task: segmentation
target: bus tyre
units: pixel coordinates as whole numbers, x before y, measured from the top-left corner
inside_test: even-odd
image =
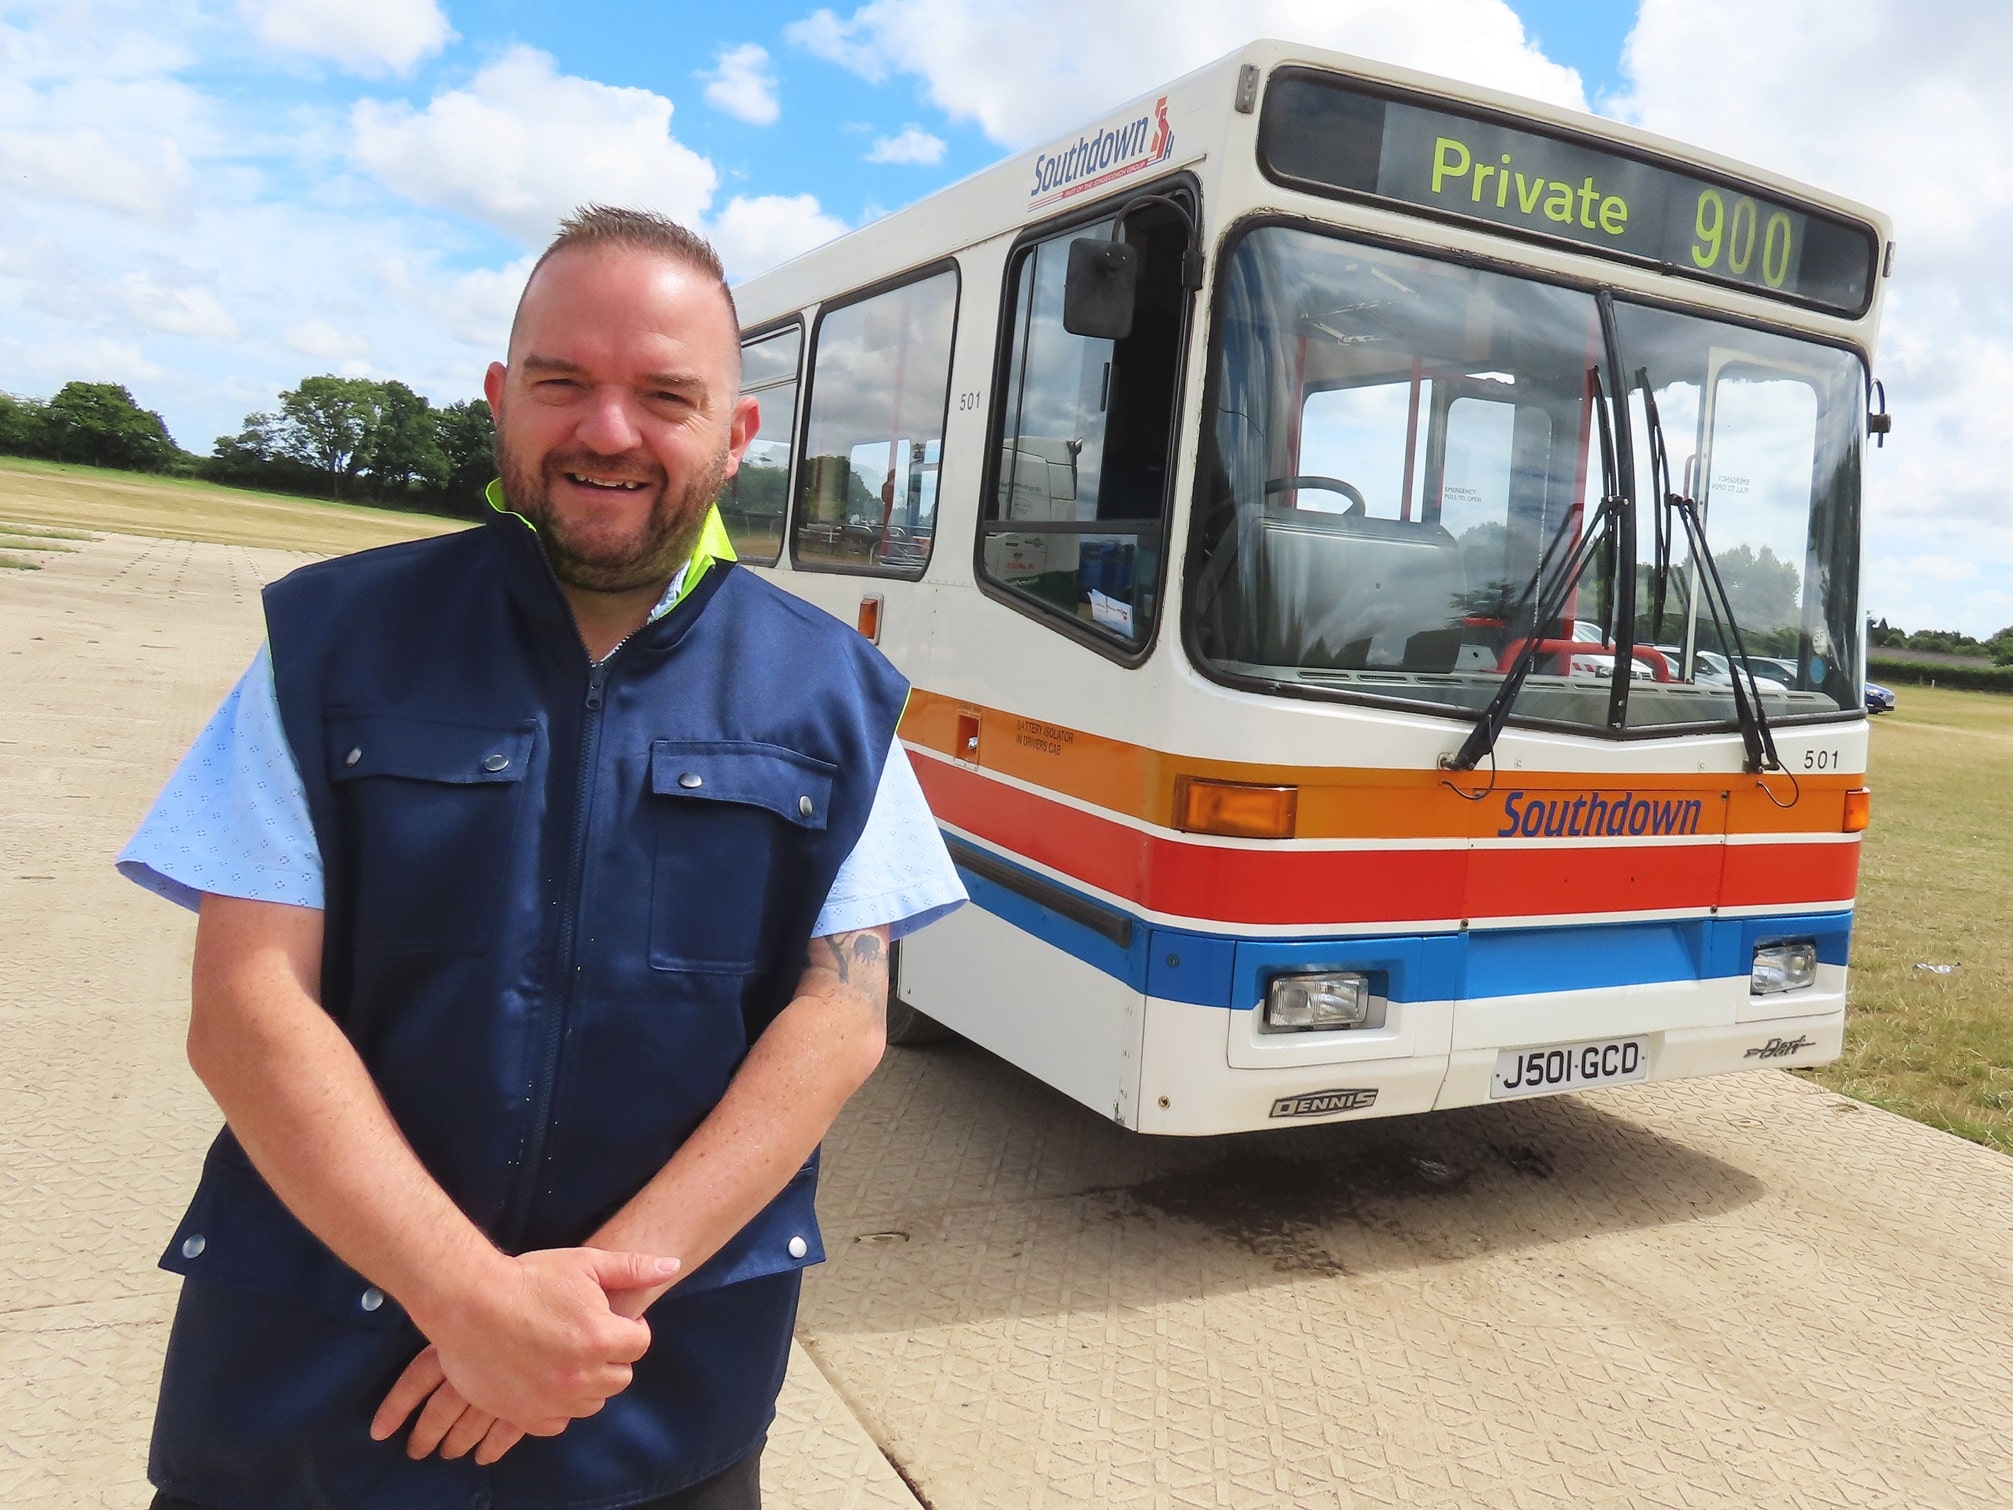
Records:
[[[886,1039],[891,1046],[915,1046],[944,1041],[952,1036],[951,1030],[900,1000],[898,993],[900,986],[900,944],[894,944],[889,947],[891,953],[887,1002]]]

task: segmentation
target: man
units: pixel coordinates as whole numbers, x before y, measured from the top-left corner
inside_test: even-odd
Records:
[[[570,218],[527,282],[504,363],[488,370],[501,476],[481,529],[306,567],[267,590],[267,646],[178,770],[119,863],[140,882],[199,910],[188,1052],[227,1119],[163,1265],[186,1276],[163,1373],[150,1467],[160,1506],[276,1510],[298,1507],[738,1507],[758,1504],[758,1457],[784,1371],[801,1267],[822,1257],[812,1207],[818,1141],[882,1052],[887,943],[963,900],[895,734],[907,685],[857,633],[739,569],[711,503],[757,429],[756,401],[738,396],[739,330],[717,259],[701,240],[659,216],[594,207]]]

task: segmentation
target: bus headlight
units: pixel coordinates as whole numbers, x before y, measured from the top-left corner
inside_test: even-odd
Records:
[[[1369,980],[1364,976],[1350,972],[1279,976],[1270,983],[1264,1008],[1262,1030],[1269,1032],[1294,1032],[1352,1028],[1365,1025],[1370,1019]]]
[[[1751,978],[1751,994],[1758,996],[1786,992],[1808,987],[1814,983],[1818,951],[1813,940],[1796,940],[1757,945],[1754,950]]]

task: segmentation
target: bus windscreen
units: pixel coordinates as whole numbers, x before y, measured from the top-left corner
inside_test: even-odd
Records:
[[[1383,94],[1314,71],[1280,70],[1267,93],[1258,150],[1267,175],[1291,187],[1392,201],[1432,214],[1487,223],[1492,229],[1573,243],[1577,247],[1857,317],[1869,306],[1878,242],[1868,227],[1728,181],[1712,180],[1602,144]]]

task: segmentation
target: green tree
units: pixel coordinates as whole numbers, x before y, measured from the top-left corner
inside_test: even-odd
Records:
[[[236,436],[217,437],[212,452],[219,473],[249,475],[274,461],[282,452],[279,432],[280,422],[277,416],[266,412],[257,412],[246,416],[243,426]]]
[[[481,518],[484,488],[497,474],[493,418],[486,402],[477,398],[448,404],[435,412],[438,445],[447,462],[447,474],[440,496],[448,512]]]
[[[305,377],[296,388],[282,392],[274,436],[279,454],[297,461],[321,475],[331,498],[342,496],[344,484],[353,482],[364,469],[381,408],[381,385],[368,379],[325,376]]]
[[[151,471],[163,469],[180,454],[158,413],[141,409],[123,385],[72,381],[66,384],[41,409],[45,451],[57,459],[99,466]]]
[[[43,405],[31,399],[22,399],[0,392],[0,454],[39,456],[46,450],[46,440]]]
[[[1715,561],[1734,613],[1743,632],[1760,631],[1795,623],[1799,617],[1800,574],[1795,566],[1776,557],[1768,545],[1761,546],[1759,552],[1742,542],[1716,554]]]
[[[363,447],[362,467],[381,497],[388,499],[422,489],[432,491],[446,484],[450,463],[440,444],[438,417],[428,400],[397,380],[373,384],[375,405]]]

